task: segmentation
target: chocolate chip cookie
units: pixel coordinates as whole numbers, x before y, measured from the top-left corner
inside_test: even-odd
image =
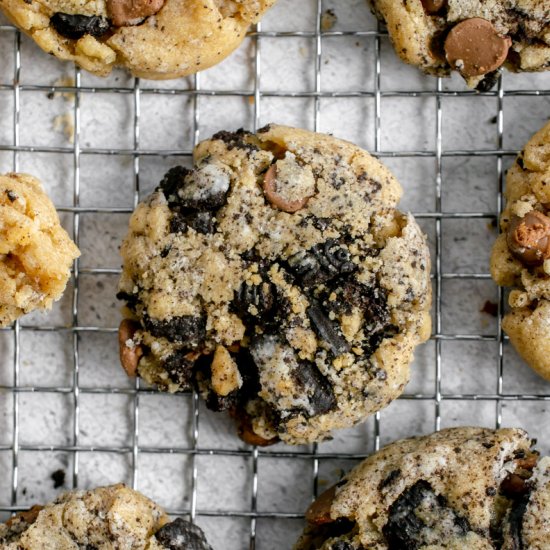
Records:
[[[531,447],[533,443],[524,431],[517,429],[490,430],[482,428],[465,427],[447,429],[431,435],[398,441],[387,446],[364,461],[349,473],[335,486],[327,490],[311,505],[306,514],[308,525],[294,550],[325,550],[406,549],[421,550],[452,549],[456,550],[527,549],[548,549],[548,519],[550,515],[550,458],[541,459]]]
[[[45,51],[63,60],[73,61],[83,68],[98,75],[105,76],[116,66],[126,67],[135,76],[151,79],[169,79],[188,75],[212,66],[224,59],[242,42],[249,26],[257,21],[276,0],[85,0],[0,0],[0,8],[11,21],[32,38]]]
[[[550,121],[531,138],[507,174],[505,197],[507,202],[500,221],[501,232],[494,245],[491,258],[491,274],[497,284],[507,287],[514,287],[509,296],[511,311],[504,316],[502,327],[521,356],[539,374],[550,381],[550,185]]]
[[[166,174],[156,191],[137,207],[130,221],[130,230],[122,246],[123,269],[119,297],[126,301],[129,317],[120,327],[121,360],[126,370],[173,393],[196,385],[211,409],[226,410],[238,418],[243,440],[262,445],[280,440],[294,445],[328,438],[333,429],[349,427],[383,407],[400,394],[407,382],[414,347],[430,336],[430,260],[425,238],[412,216],[396,210],[402,187],[385,167],[361,148],[330,136],[271,124],[254,134],[243,131],[219,133],[195,147],[193,168],[175,167]]]
[[[53,302],[61,297],[70,276],[70,268],[74,259],[80,255],[79,250],[62,227],[54,206],[44,191],[40,182],[33,177],[25,174],[10,173],[0,177],[0,327],[7,326],[22,315],[36,309],[50,309]]]
[[[484,92],[491,89],[498,79],[498,70],[502,65],[515,72],[548,70],[550,66],[550,6],[547,0],[370,0],[375,12],[385,23],[396,51],[403,61],[417,66],[427,73],[445,77],[454,69],[463,76],[469,86]]]
[[[42,549],[61,550],[88,549],[117,550],[212,550],[199,527],[179,518],[172,522],[159,506],[138,492],[121,484],[85,491],[75,491],[64,493],[51,503],[44,506],[35,506],[28,511],[19,513],[4,524],[0,524],[0,547],[4,550],[35,550]]]

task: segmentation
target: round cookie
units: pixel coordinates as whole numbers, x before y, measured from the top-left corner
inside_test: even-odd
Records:
[[[10,173],[0,177],[0,327],[7,326],[22,315],[36,309],[50,309],[53,302],[61,297],[70,276],[71,263],[81,254],[62,226],[54,206],[44,191],[40,182],[30,175]]]
[[[166,79],[182,77],[215,65],[237,48],[244,38],[248,27],[259,19],[276,0],[23,0],[0,0],[0,8],[11,21],[34,40],[43,50],[63,60],[73,61],[83,68],[97,75],[106,76],[116,66],[125,66],[134,76],[151,79]]]
[[[355,550],[374,549],[451,550],[540,549],[547,547],[541,541],[547,541],[550,513],[549,458],[538,461],[538,454],[531,449],[532,442],[524,431],[517,429],[490,430],[482,428],[466,427],[448,429],[423,437],[415,437],[395,442],[369,457],[345,476],[340,482],[318,497],[305,514],[309,524],[294,550]]]
[[[491,258],[491,275],[498,285],[515,288],[509,294],[510,311],[504,316],[502,327],[521,356],[539,375],[550,381],[550,185],[550,121],[532,137],[507,173],[505,196],[507,202],[500,219],[501,232],[494,245]]]
[[[515,72],[548,70],[550,66],[550,10],[547,0],[369,0],[379,18],[386,23],[391,40],[397,53],[402,60],[418,67],[427,73],[445,77],[453,70],[460,72],[470,87],[483,91],[491,89],[498,79],[498,70],[502,65]]]
[[[75,491],[64,493],[51,503],[44,506],[35,506],[29,511],[19,513],[4,524],[0,524],[0,547],[4,550],[36,550],[40,549],[71,550],[78,548],[110,550],[212,550],[199,527],[179,518],[171,522],[163,510],[151,500],[122,484],[85,491]]]
[[[383,407],[400,394],[408,380],[414,346],[430,337],[430,257],[425,238],[412,216],[395,210],[402,188],[386,168],[361,148],[330,136],[271,124],[254,134],[220,132],[195,148],[193,170],[180,167],[170,170],[154,193],[136,208],[121,250],[123,266],[119,297],[127,302],[131,320],[125,320],[120,328],[121,359],[127,371],[174,393],[196,385],[211,409],[228,411],[239,419],[242,439],[258,445],[282,440],[290,445],[322,440],[335,429],[352,426]]]

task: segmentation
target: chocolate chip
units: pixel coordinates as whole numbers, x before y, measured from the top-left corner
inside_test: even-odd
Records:
[[[446,0],[421,0],[424,9],[427,13],[432,15],[436,14],[442,10],[446,6],[447,2]]]
[[[463,76],[467,77],[480,76],[494,71],[500,67],[506,59],[512,41],[509,37],[500,35],[490,22],[481,18],[470,18],[462,21],[454,26],[447,36],[444,46],[447,60],[452,67],[460,71]]]
[[[212,550],[211,546],[207,542],[204,534],[199,527],[181,518],[178,518],[170,523],[166,524],[157,531],[155,536],[159,543],[167,550]]]
[[[146,329],[155,337],[163,337],[172,342],[184,343],[188,347],[195,347],[206,337],[206,317],[202,315],[200,316],[176,316],[166,320],[161,320],[153,319],[147,315],[144,315],[143,320]]]
[[[118,27],[128,25],[135,25],[142,22],[145,18],[155,14],[163,7],[165,0],[107,0],[107,8],[114,25]]]
[[[521,218],[516,216],[511,219],[507,229],[507,243],[510,250],[514,256],[527,266],[532,266],[541,265],[545,260],[550,258],[550,218],[538,211],[532,210]]]
[[[263,187],[264,193],[267,199],[272,205],[281,210],[288,213],[294,213],[302,209],[306,206],[311,195],[301,196],[290,198],[287,197],[288,193],[285,193],[286,181],[281,181],[278,170],[277,165],[273,164],[267,171],[264,177]]]
[[[53,15],[50,19],[51,24],[57,32],[65,38],[74,39],[79,39],[85,35],[88,34],[94,37],[100,37],[107,33],[111,27],[109,21],[103,17],[97,16],[76,15],[59,12]]]
[[[10,201],[10,202],[14,202],[18,197],[16,193],[14,191],[10,190],[6,190],[6,192],[7,196]]]
[[[334,485],[319,495],[315,501],[310,505],[305,514],[306,520],[310,523],[317,525],[328,523],[334,521],[331,516],[331,509],[336,493],[337,486]]]
[[[293,374],[299,386],[303,388],[303,393],[310,403],[306,415],[313,416],[323,414],[335,408],[337,402],[332,388],[329,382],[314,364],[306,362],[301,362]]]
[[[322,341],[326,341],[334,355],[340,355],[349,352],[351,348],[349,344],[344,338],[338,325],[329,319],[316,301],[312,300],[307,312],[309,318],[313,327]]]
[[[526,480],[519,475],[514,473],[509,473],[506,477],[502,482],[500,486],[500,492],[506,496],[513,498],[527,493],[529,489],[526,483]]]
[[[118,332],[119,352],[119,356],[121,364],[128,376],[132,377],[136,376],[140,359],[144,352],[144,348],[139,344],[137,344],[132,340],[137,330],[139,330],[140,326],[138,322],[128,319],[124,319],[120,324]]]

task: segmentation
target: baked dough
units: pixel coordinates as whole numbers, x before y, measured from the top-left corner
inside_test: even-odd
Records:
[[[0,177],[0,326],[7,326],[22,315],[36,309],[50,309],[53,302],[61,297],[70,276],[70,268],[73,261],[81,254],[62,226],[54,206],[44,191],[40,182],[30,175],[10,173]]]

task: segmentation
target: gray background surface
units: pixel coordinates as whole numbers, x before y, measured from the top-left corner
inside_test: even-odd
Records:
[[[504,75],[501,87],[480,96],[468,91],[459,77],[439,81],[400,63],[363,0],[279,0],[260,26],[228,60],[198,76],[168,82],[136,81],[120,70],[104,80],[79,71],[41,52],[27,37],[20,37],[0,15],[0,173],[16,169],[38,175],[60,211],[64,226],[77,237],[82,252],[76,276],[50,314],[29,314],[17,327],[0,331],[0,518],[32,504],[52,499],[60,490],[126,481],[177,514],[190,514],[204,528],[215,550],[289,548],[303,526],[302,515],[317,488],[321,491],[366,454],[396,438],[431,432],[436,428],[468,424],[522,426],[539,439],[539,449],[550,451],[549,413],[550,385],[529,371],[502,336],[498,319],[480,311],[487,300],[498,302],[503,298],[487,274],[504,171],[526,141],[550,116],[550,73],[535,75]],[[314,446],[293,448],[281,444],[256,451],[237,440],[232,423],[223,415],[211,413],[191,395],[160,395],[127,379],[118,364],[116,330],[121,316],[114,296],[120,265],[118,248],[135,201],[153,189],[169,166],[188,162],[193,144],[220,129],[253,128],[271,121],[331,132],[376,152],[398,177],[405,189],[401,208],[415,212],[429,238],[434,260],[434,336],[418,350],[405,396],[360,426],[337,434],[334,440]],[[339,21],[330,31],[319,34],[319,14],[332,7]],[[62,114],[78,128],[74,143],[53,123]],[[67,77],[76,83],[76,99],[50,93]],[[64,487],[55,489],[50,475],[59,468],[67,472]]]

